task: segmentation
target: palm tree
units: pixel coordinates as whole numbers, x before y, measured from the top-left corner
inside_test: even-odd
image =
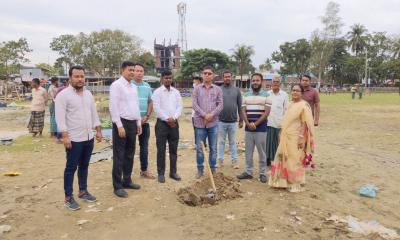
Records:
[[[392,48],[393,58],[395,59],[400,58],[400,37],[393,39],[392,44]]]
[[[366,29],[364,25],[358,24],[354,24],[356,25],[351,26],[351,31],[347,32],[348,45],[352,51],[356,53],[357,57],[359,53],[363,51],[367,44],[366,34],[368,30]]]
[[[255,52],[253,46],[248,46],[244,44],[236,44],[234,49],[232,49],[233,54],[232,55],[233,59],[235,60],[238,65],[238,71],[241,77],[241,81],[242,81],[242,77],[244,70],[245,69],[250,66],[251,62],[251,56],[254,55]]]

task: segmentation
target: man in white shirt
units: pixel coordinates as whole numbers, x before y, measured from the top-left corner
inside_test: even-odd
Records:
[[[284,91],[280,89],[280,83],[281,85],[280,76],[273,77],[271,89],[268,92],[270,96],[269,97],[272,101],[271,111],[268,117],[267,128],[267,166],[271,166],[271,162],[274,158],[278,147],[279,141],[279,137],[283,116],[287,108],[289,101],[288,94]]]
[[[114,192],[116,196],[126,198],[128,195],[124,188],[133,189],[140,189],[140,185],[133,183],[131,177],[133,166],[133,159],[135,151],[136,135],[140,135],[142,133],[141,122],[141,117],[139,107],[139,99],[136,86],[132,85],[131,81],[134,77],[134,63],[130,61],[124,61],[121,66],[121,77],[112,83],[110,89],[110,98],[109,107],[113,125],[113,168],[112,172]]]
[[[88,168],[94,144],[94,134],[93,129],[96,128],[96,138],[99,143],[102,138],[100,123],[96,108],[94,99],[91,93],[84,88],[85,80],[84,69],[80,66],[72,66],[69,71],[69,76],[70,86],[58,94],[55,100],[55,115],[58,128],[62,135],[62,139],[66,150],[66,156],[67,160],[64,175],[65,207],[71,210],[76,210],[80,209],[79,204],[73,199],[73,183],[75,171],[78,169],[79,198],[89,202],[95,202],[96,198],[88,192],[87,188]]]
[[[155,128],[157,151],[157,164],[158,180],[161,184],[165,182],[165,172],[166,144],[168,140],[170,159],[170,170],[169,177],[179,182],[181,178],[177,173],[177,151],[179,140],[179,128],[178,119],[182,112],[183,105],[181,96],[178,90],[171,86],[172,82],[172,72],[168,70],[163,72],[161,76],[163,85],[154,91],[152,98],[153,102],[154,110],[157,116],[157,122]]]

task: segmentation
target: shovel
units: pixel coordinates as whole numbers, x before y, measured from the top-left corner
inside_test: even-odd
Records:
[[[209,198],[215,199],[217,191],[216,192],[216,188],[213,176],[209,163],[209,158],[207,153],[206,155],[205,145],[204,147],[204,142],[201,143],[202,150],[204,157],[204,159],[206,170],[209,176],[211,183],[211,187],[213,188],[209,190],[207,196]]]

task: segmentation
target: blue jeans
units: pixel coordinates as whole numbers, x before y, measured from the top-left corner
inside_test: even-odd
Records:
[[[214,126],[216,127],[208,128],[197,128],[195,129],[196,133],[196,137],[195,141],[196,145],[196,155],[197,167],[199,171],[203,171],[204,169],[204,156],[202,151],[201,142],[205,142],[208,137],[209,153],[209,163],[212,170],[216,170],[217,140],[217,132],[218,126]]]
[[[226,140],[226,135],[228,135],[229,147],[230,152],[232,161],[232,164],[236,164],[238,159],[237,152],[236,138],[237,124],[236,122],[230,123],[219,122],[218,125],[218,157],[217,159],[222,162],[224,161],[225,144]]]
[[[75,171],[78,169],[78,177],[79,191],[84,192],[82,191],[87,191],[87,187],[88,169],[91,156],[93,149],[94,144],[94,140],[92,139],[88,141],[78,142],[71,142],[72,148],[66,151],[66,156],[67,160],[65,169],[64,174],[64,186],[65,196],[69,197],[73,195],[73,184]]]

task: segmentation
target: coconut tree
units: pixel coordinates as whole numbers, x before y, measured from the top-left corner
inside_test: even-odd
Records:
[[[245,70],[248,69],[251,65],[251,60],[252,54],[253,56],[255,52],[253,46],[248,46],[244,44],[237,44],[233,50],[232,48],[232,56],[234,60],[235,60],[238,67],[238,72],[240,75],[242,81],[242,76]]]
[[[352,26],[351,25],[351,30],[347,33],[348,45],[352,52],[356,52],[355,53],[357,57],[359,53],[363,51],[367,44],[367,38],[366,34],[368,31],[365,27],[365,26],[360,24],[356,24]]]

